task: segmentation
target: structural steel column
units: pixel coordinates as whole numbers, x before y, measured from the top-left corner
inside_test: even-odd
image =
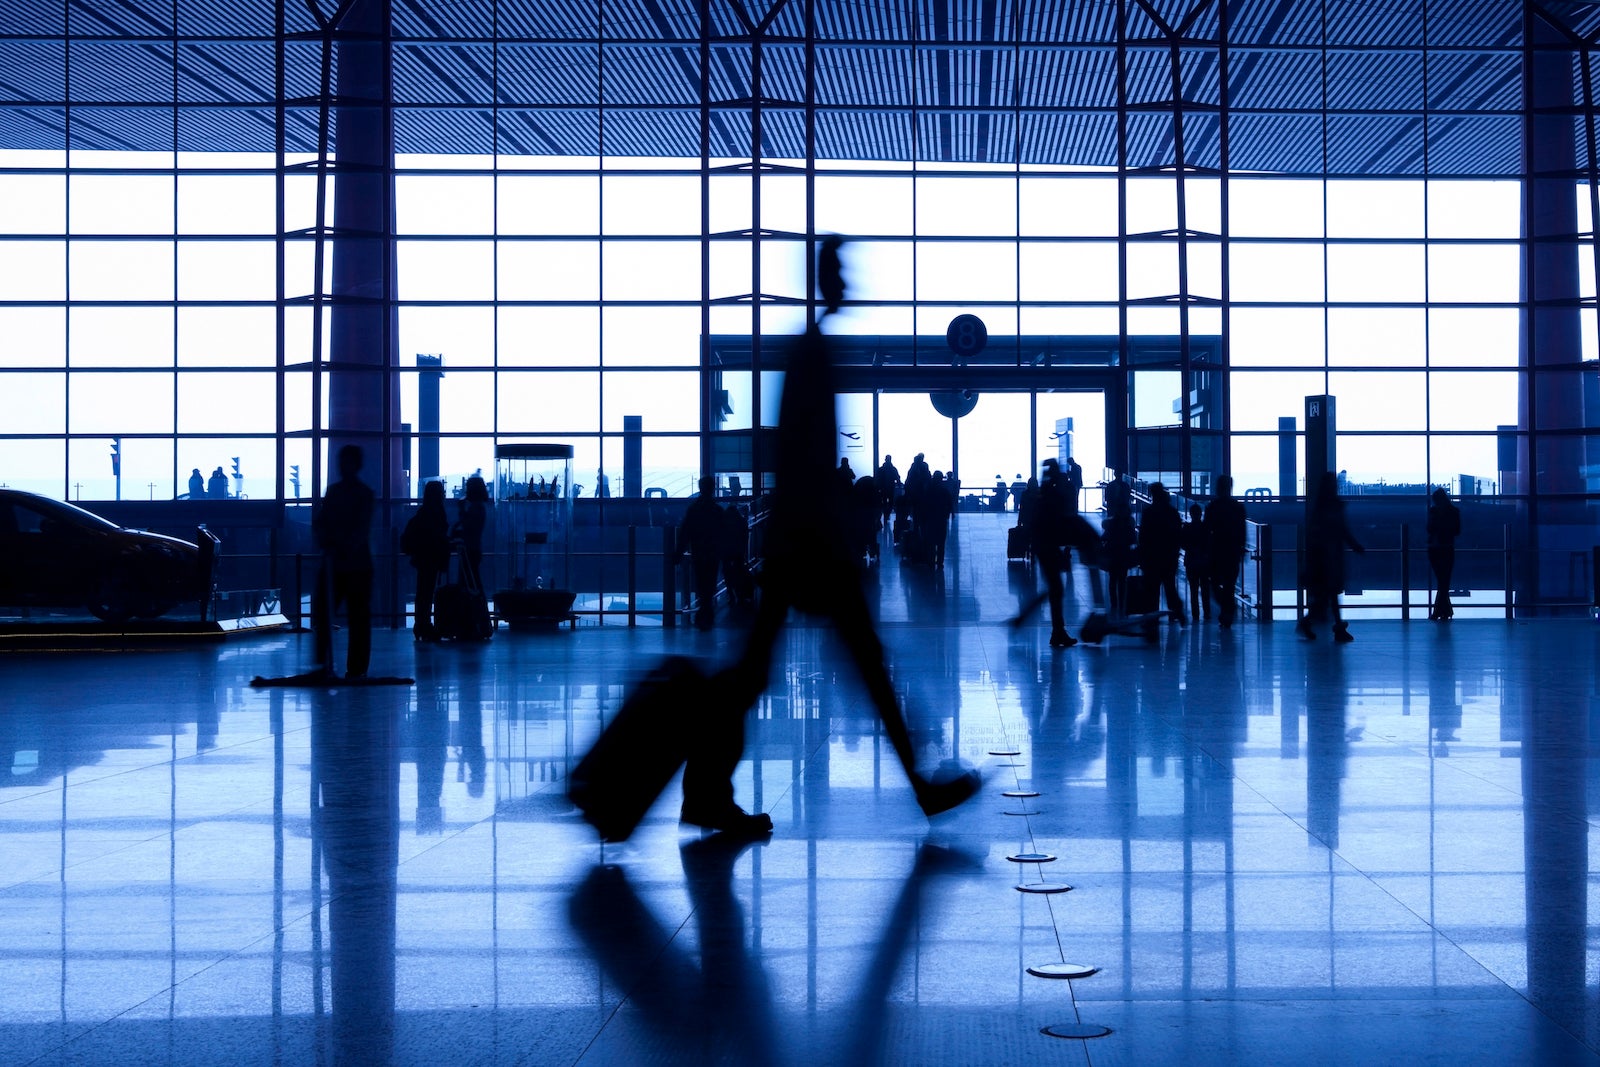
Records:
[[[1523,607],[1566,596],[1567,553],[1593,544],[1585,501],[1549,499],[1550,494],[1583,493],[1584,438],[1560,434],[1585,427],[1583,376],[1575,372],[1582,361],[1575,141],[1572,45],[1564,35],[1530,10],[1525,14],[1524,133],[1523,237],[1525,242],[1521,297],[1525,303],[1520,355],[1519,438],[1514,492],[1522,496],[1528,539],[1515,596]]]
[[[330,289],[328,435],[330,462],[344,443],[360,444],[366,451],[365,479],[383,498],[404,496],[399,433],[399,390],[394,323],[393,200],[389,0],[356,0],[336,35],[337,73],[335,104],[336,153]]]

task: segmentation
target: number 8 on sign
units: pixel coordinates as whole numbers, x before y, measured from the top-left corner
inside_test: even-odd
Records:
[[[979,354],[986,346],[988,337],[986,325],[978,316],[969,313],[956,316],[947,327],[947,345],[957,361],[965,361]]]

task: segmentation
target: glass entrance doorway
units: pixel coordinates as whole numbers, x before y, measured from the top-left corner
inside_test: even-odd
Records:
[[[840,457],[847,458],[857,475],[870,473],[889,455],[903,477],[917,453],[922,453],[931,470],[958,473],[963,496],[980,496],[987,503],[998,480],[1009,490],[1015,481],[1038,476],[1043,459],[1074,456],[1084,471],[1083,509],[1096,512],[1102,505],[1100,482],[1107,472],[1108,442],[1107,394],[1101,387],[1069,390],[980,392],[968,413],[954,420],[936,410],[928,392],[881,391],[840,394],[838,412],[841,434]]]

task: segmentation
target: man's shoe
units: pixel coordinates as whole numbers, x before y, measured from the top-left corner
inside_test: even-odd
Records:
[[[969,770],[952,779],[938,783],[918,782],[915,788],[918,803],[926,816],[932,817],[952,809],[974,796],[983,783],[977,771]]]
[[[1052,633],[1049,639],[1050,647],[1066,648],[1074,646],[1078,641],[1065,631]]]
[[[749,837],[769,836],[773,831],[773,823],[770,816],[765,813],[751,814],[731,803],[724,807],[704,810],[687,805],[681,810],[680,819],[681,823],[716,831]]]
[[[1295,631],[1297,635],[1303,640],[1308,641],[1314,641],[1316,635],[1307,622],[1303,619],[1296,624]]]
[[[1347,626],[1342,624],[1334,629],[1333,640],[1337,643],[1351,643],[1354,639]]]

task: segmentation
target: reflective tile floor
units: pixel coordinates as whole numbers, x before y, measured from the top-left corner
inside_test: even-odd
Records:
[[[869,579],[896,681],[927,765],[956,757],[985,769],[984,792],[932,825],[921,815],[847,661],[824,630],[791,627],[736,781],[740,802],[775,819],[771,842],[746,846],[679,830],[675,784],[628,844],[602,847],[564,799],[564,778],[643,672],[668,652],[724,661],[740,647],[736,619],[711,633],[615,628],[499,636],[486,647],[415,646],[404,632],[378,634],[374,672],[416,676],[415,687],[254,690],[248,680],[302,669],[311,638],[288,635],[202,646],[0,654],[0,1064],[881,1064],[1586,1063],[1600,1050],[1600,978],[1590,922],[1600,773],[1595,626],[1583,621],[1356,622],[1354,645],[1298,642],[1289,624],[1168,627],[1153,646],[1125,638],[1053,652],[1041,625],[1005,626],[1033,579],[1004,563],[1000,516],[965,517],[943,574],[885,563]],[[1065,962],[1099,970],[1077,981],[1032,976],[1027,969]],[[1044,1027],[1109,1027],[1092,1040],[1046,1036]],[[1009,862],[1016,853],[1054,854],[1048,865]]]

